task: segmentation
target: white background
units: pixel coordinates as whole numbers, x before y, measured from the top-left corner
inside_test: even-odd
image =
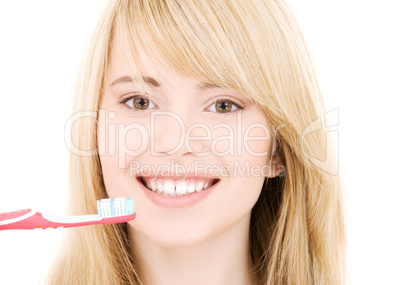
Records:
[[[339,125],[335,127],[339,136],[339,160],[347,208],[348,242],[348,267],[351,284],[402,284],[400,272],[402,265],[402,230],[401,162],[402,158],[401,143],[402,52],[402,8],[399,0],[372,1],[368,0],[288,0],[298,21],[310,50],[318,75],[328,110],[339,108]],[[69,1],[26,1],[1,1],[0,6],[0,203],[0,212],[30,208],[53,214],[64,214],[68,187],[68,150],[64,142],[64,127],[71,111],[74,86],[82,54],[105,0]],[[34,284],[43,283],[43,277],[60,242],[62,230],[0,231],[0,284]]]

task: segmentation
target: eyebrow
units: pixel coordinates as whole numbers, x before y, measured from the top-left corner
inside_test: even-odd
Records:
[[[147,76],[142,77],[141,79],[139,78],[128,76],[122,76],[113,81],[110,85],[111,86],[113,86],[120,83],[126,83],[139,82],[143,82],[151,86],[156,87],[160,87],[161,85],[161,83],[157,80],[151,77]]]
[[[162,83],[156,79],[152,77],[148,76],[144,76],[140,78],[128,76],[122,76],[113,81],[110,85],[111,86],[121,83],[143,82],[149,85],[155,87],[161,87]],[[220,88],[224,88],[224,87],[214,82],[200,82],[202,83],[198,84],[198,88],[203,90]]]
[[[199,84],[199,88],[204,90],[208,89],[223,88],[224,88],[224,87],[215,82],[202,82]]]

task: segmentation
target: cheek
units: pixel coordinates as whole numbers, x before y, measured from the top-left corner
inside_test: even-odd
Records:
[[[271,136],[267,126],[260,124],[254,124],[256,125],[251,125],[247,127],[244,134],[243,141],[244,144],[243,149],[245,150],[246,154],[250,156],[250,159],[254,159],[258,160],[258,157],[268,156],[268,153],[271,142]]]
[[[221,169],[223,169],[222,165],[228,166],[230,175],[240,183],[248,183],[254,178],[258,179],[259,183],[264,180],[266,176],[270,173],[268,157],[271,146],[271,135],[267,124],[253,122],[264,121],[264,117],[251,117],[247,120],[243,120],[241,124],[231,126],[225,130],[217,129],[213,131],[213,138],[211,146],[211,151],[217,158]],[[223,175],[226,171],[220,171]]]
[[[271,141],[271,136],[267,126],[259,123],[250,125],[245,122],[241,127],[229,125],[225,125],[212,131],[211,150],[212,154],[218,156],[224,156],[228,155],[233,156],[249,155],[255,157],[267,156]]]
[[[140,155],[144,154],[147,149],[149,142],[149,138],[148,131],[142,124],[136,123],[128,123],[130,124],[119,123],[117,131],[117,140],[118,142],[117,149],[119,160],[119,168],[127,166],[131,158],[140,156]]]
[[[98,127],[98,148],[102,163],[106,167],[110,170],[114,168],[122,170],[130,168],[129,167],[130,160],[144,154],[147,150],[149,143],[149,129],[146,124],[135,122],[122,118],[116,117],[115,112],[109,112],[107,116],[105,112],[100,112]]]

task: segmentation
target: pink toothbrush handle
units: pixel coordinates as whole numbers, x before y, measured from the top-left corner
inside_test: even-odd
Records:
[[[52,219],[47,216],[45,218],[41,213],[28,209],[5,213],[0,213],[0,230],[23,229],[28,229],[43,228],[41,229],[63,227],[65,228],[99,224],[121,223],[130,221],[136,218],[136,213],[111,217],[101,217],[97,215],[78,216],[60,217],[56,217]]]

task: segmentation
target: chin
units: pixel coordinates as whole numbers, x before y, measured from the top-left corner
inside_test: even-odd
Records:
[[[154,244],[164,248],[174,248],[190,246],[202,243],[203,241],[207,240],[210,235],[211,231],[199,226],[196,226],[196,223],[192,223],[190,224],[182,222],[168,223],[153,223],[148,226],[144,226],[140,227],[133,221],[129,223],[132,227],[134,234],[135,238],[143,240],[144,239],[149,241]]]

